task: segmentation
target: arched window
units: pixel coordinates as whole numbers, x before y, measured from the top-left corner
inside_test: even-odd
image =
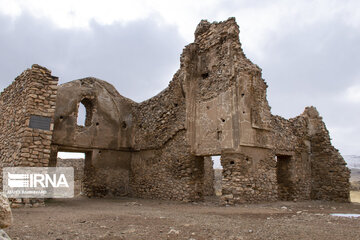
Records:
[[[89,126],[93,123],[92,122],[93,106],[92,101],[86,98],[84,98],[79,104],[77,120],[77,125],[80,126]]]

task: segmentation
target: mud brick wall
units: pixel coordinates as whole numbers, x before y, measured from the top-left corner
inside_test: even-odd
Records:
[[[50,71],[38,65],[34,65],[28,69],[15,79],[14,82],[3,91],[0,96],[0,161],[1,167],[14,166],[47,166],[50,155],[50,146],[52,137],[53,121],[53,117],[55,110],[55,102],[57,91],[58,78],[51,75]],[[29,127],[31,116],[36,116],[47,117],[51,119],[50,130],[33,129]]]

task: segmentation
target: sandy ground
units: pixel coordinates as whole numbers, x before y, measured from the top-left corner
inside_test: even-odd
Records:
[[[349,213],[360,214],[360,204],[356,203],[348,204],[331,203],[314,201],[302,202],[281,202],[266,204],[254,204],[229,207],[217,205],[214,198],[209,199],[205,202],[199,203],[184,203],[154,200],[146,200],[126,198],[112,199],[96,199],[79,198],[66,200],[53,200],[47,203],[47,207],[13,209],[14,225],[5,230],[12,239],[60,240],[71,239],[175,239],[197,240],[206,239],[301,239],[360,239],[360,218],[346,218],[329,216],[329,213]]]

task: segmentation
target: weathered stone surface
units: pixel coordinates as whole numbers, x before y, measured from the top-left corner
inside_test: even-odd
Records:
[[[204,173],[203,188],[203,192],[204,196],[211,196],[215,195],[215,172],[213,166],[214,165],[212,160],[211,157],[207,156],[205,157],[204,158]]]
[[[12,224],[12,214],[9,201],[8,200],[6,196],[2,193],[0,193],[0,228],[2,229],[8,227]]]
[[[55,108],[55,102],[50,103],[50,95],[57,95],[56,89],[58,78],[51,75],[51,72],[47,69],[35,64],[29,69],[28,69],[15,79],[13,83],[4,90],[0,95],[0,172],[5,167],[21,166],[25,167],[32,166],[36,167],[48,166],[49,160],[49,156],[44,154],[34,149],[38,147],[42,150],[50,150],[52,136],[53,114],[52,108]],[[30,128],[30,120],[31,116],[36,116],[47,117],[51,119],[50,130],[45,130]],[[2,188],[2,173],[0,176],[0,188]],[[41,141],[41,139],[47,139],[47,141]]]
[[[180,59],[180,68],[175,74],[168,87],[156,96],[144,102],[136,103],[120,95],[114,87],[104,81],[94,78],[80,79],[57,86],[57,79],[51,76],[49,71],[37,65],[23,73],[0,97],[1,113],[10,117],[0,121],[0,128],[5,130],[0,139],[2,165],[43,165],[56,166],[58,151],[84,152],[86,156],[84,167],[84,191],[89,196],[117,196],[130,195],[139,197],[188,201],[202,200],[205,195],[213,194],[212,186],[214,175],[209,160],[211,155],[221,155],[222,171],[222,203],[229,204],[266,201],[319,199],[341,201],[349,201],[349,172],[343,159],[332,145],[325,125],[315,108],[309,107],[298,117],[287,120],[281,117],[272,115],[266,97],[267,85],[261,75],[261,69],[246,58],[239,41],[239,28],[233,17],[226,21],[210,23],[205,20],[201,21],[195,32],[195,41],[185,47]],[[27,129],[29,112],[53,118],[54,130],[46,131]],[[84,126],[77,126],[78,111],[80,102],[85,106],[87,113]]]
[[[84,168],[85,163],[85,159],[64,159],[58,158],[57,161],[57,167],[73,167],[74,169],[74,196],[77,196],[82,194],[83,188]]]

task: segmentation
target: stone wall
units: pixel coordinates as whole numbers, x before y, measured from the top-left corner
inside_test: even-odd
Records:
[[[157,149],[161,148],[177,134],[185,129],[186,110],[185,99],[185,94],[181,84],[183,76],[180,70],[174,76],[168,87],[157,95],[156,96],[138,104],[134,104],[133,113],[135,126],[134,127],[135,140],[134,149],[138,150]]]
[[[180,69],[174,76],[173,80],[169,83],[169,87],[154,97],[135,106],[134,111],[134,119],[136,119],[135,134],[135,143],[134,147],[137,152],[133,153],[131,168],[130,182],[132,195],[139,197],[168,199],[181,200],[186,201],[203,199],[203,186],[204,164],[203,157],[196,157],[190,153],[190,145],[186,136],[185,124],[186,122],[186,116],[185,93],[182,85],[183,73]]]
[[[15,81],[1,93],[0,98],[0,152],[0,161],[1,167],[16,166],[47,166],[50,158],[50,147],[52,138],[53,124],[53,118],[55,110],[55,102],[57,91],[58,78],[51,75],[51,72],[47,69],[38,65],[33,65],[31,69],[28,69],[15,79]],[[47,130],[38,129],[30,127],[30,119],[34,116],[40,116],[50,119],[50,124]]]
[[[133,146],[133,136],[132,138],[133,127],[132,106],[134,102],[120,95],[113,86],[106,82],[95,78],[85,78],[66,83],[59,86],[57,97],[57,106],[54,118],[55,124],[53,139],[53,145],[61,146],[80,149],[97,149],[120,150],[127,150]],[[90,117],[84,127],[77,124],[78,112],[79,106],[82,102],[86,102],[88,109],[87,113]]]
[[[224,152],[221,157],[221,161],[223,168],[222,193],[221,202],[224,204],[230,204],[252,202],[275,201],[278,197],[277,192],[276,169],[275,167],[276,163],[270,150],[264,149],[256,149],[245,147],[241,153]]]
[[[123,196],[129,194],[129,176],[131,156],[129,149],[132,149],[134,143],[133,130],[133,115],[132,110],[134,102],[120,95],[113,86],[106,82],[95,78],[85,78],[66,83],[59,86],[57,97],[57,106],[54,118],[55,124],[52,143],[51,154],[51,165],[55,167],[57,160],[57,152],[61,151],[70,152],[82,152],[86,155],[84,168],[83,187],[84,194],[89,197],[116,196]],[[81,126],[77,124],[77,120],[79,112],[79,106],[82,102],[86,108],[86,116],[85,125]]]
[[[277,199],[276,169],[272,151],[272,133],[270,108],[266,99],[266,91],[267,85],[261,77],[261,69],[250,61],[243,52],[239,39],[239,28],[234,19],[230,17],[227,21],[211,24],[205,20],[200,23],[195,33],[195,42],[187,47],[184,51],[181,60],[181,65],[185,75],[184,85],[187,107],[187,133],[192,153],[198,156],[215,155],[220,155],[223,168],[222,201],[225,204],[262,201],[272,201]]]
[[[138,197],[168,199],[188,201],[198,200],[213,193],[210,179],[214,177],[209,173],[208,156],[220,154],[223,167],[222,197],[221,201],[225,204],[282,200],[301,200],[310,199],[347,200],[347,172],[346,168],[329,141],[323,141],[329,134],[322,130],[322,120],[314,121],[305,113],[295,118],[287,120],[278,116],[272,116],[266,97],[267,85],[261,75],[261,69],[245,57],[239,39],[239,28],[234,19],[230,18],[227,22],[211,23],[202,20],[196,29],[194,42],[185,47],[180,59],[180,68],[174,76],[168,87],[156,96],[142,103],[135,103],[120,96],[113,87],[100,80],[92,78],[75,81],[61,86],[58,99],[64,99],[68,104],[58,108],[55,118],[56,124],[53,143],[61,148],[65,145],[91,152],[91,160],[85,169],[93,178],[89,191],[94,195],[116,194],[122,191],[115,186],[128,186],[128,194]],[[93,105],[92,119],[100,125],[89,124],[83,128],[76,127],[77,107],[85,96]],[[110,161],[120,163],[128,163],[130,167],[117,168],[128,171],[128,175],[120,173],[100,174],[103,168],[105,173],[111,172]],[[105,157],[99,162],[96,157],[99,151],[123,151],[128,148],[128,153],[118,153]],[[330,163],[337,165],[334,169],[324,163],[326,158],[331,158]],[[112,99],[112,103],[100,103],[104,98]],[[343,191],[338,187],[330,187],[333,182],[339,185]],[[128,184],[123,181],[117,182],[116,179],[128,179]],[[104,183],[114,184],[109,189]],[[322,177],[332,183],[325,183]],[[108,118],[109,111],[113,115]],[[125,126],[122,130],[119,126]],[[320,177],[314,176],[320,173]]]
[[[59,86],[56,99],[56,110],[54,115],[57,78],[51,76],[49,71],[36,65],[22,74],[14,84],[1,95],[2,113],[10,117],[0,123],[6,134],[1,134],[2,154],[2,164],[34,166],[43,165],[56,166],[58,151],[84,152],[86,156],[84,168],[84,192],[89,196],[119,196],[128,195],[147,198],[196,201],[213,192],[211,180],[213,176],[208,156],[220,155],[223,168],[222,192],[221,203],[226,204],[268,201],[318,199],[342,201],[349,201],[349,172],[342,157],[331,144],[329,134],[320,116],[314,108],[308,108],[300,116],[288,120],[271,114],[266,95],[267,85],[261,74],[261,69],[245,57],[239,38],[239,28],[233,17],[226,21],[210,23],[202,20],[195,31],[195,41],[185,47],[180,58],[180,67],[166,89],[147,101],[136,103],[120,95],[114,87],[104,81],[92,77],[73,81]],[[26,127],[31,114],[53,118],[54,131],[34,130]],[[85,105],[87,114],[84,126],[77,126],[78,110],[81,103]]]
[[[130,191],[129,186],[130,165],[131,159],[131,153],[127,152],[120,151],[106,150],[93,150],[92,152],[86,154],[84,172],[84,193],[89,197],[119,196],[124,196],[128,195]]]
[[[222,187],[223,173],[222,175],[223,170],[221,169],[214,169],[214,178],[215,182],[214,183],[214,187],[215,195],[217,196],[221,196],[222,194]]]
[[[188,137],[195,155],[219,155],[225,149],[231,149],[238,152],[240,146],[271,147],[270,109],[266,99],[266,91],[267,85],[261,77],[261,69],[246,58],[239,40],[239,28],[234,19],[230,17],[227,21],[211,24],[205,20],[200,23],[195,33],[195,42],[184,50],[181,61],[187,77],[184,84],[187,106],[187,115]]]
[[[311,142],[311,199],[320,200],[343,201],[348,202],[350,197],[349,193],[350,185],[349,181],[350,177],[350,170],[346,167],[346,163],[338,150],[334,148],[331,144],[329,133],[324,123],[315,108],[307,108],[304,113],[308,120],[309,124],[309,131]]]
[[[74,169],[74,196],[78,196],[82,194],[83,192],[83,185],[84,171],[85,159],[63,159],[59,158],[58,157],[56,166],[59,167],[73,167]]]
[[[215,194],[215,172],[213,166],[214,165],[213,161],[210,156],[205,156],[204,159],[204,169],[203,192],[204,196],[214,196]]]
[[[290,156],[289,168],[291,191],[285,200],[291,200],[296,199],[304,200],[313,199],[318,200],[349,201],[349,182],[350,172],[346,165],[346,163],[337,150],[332,145],[330,140],[329,133],[317,110],[313,107],[307,107],[302,115],[294,118],[287,120],[277,116],[273,117],[272,125],[274,126],[274,132],[275,154],[278,156]]]
[[[138,197],[161,199],[181,200],[184,201],[199,200],[203,198],[203,187],[204,161],[203,157],[197,157],[190,154],[189,149],[184,143],[186,142],[185,130],[179,132],[161,148],[154,150],[144,150],[133,154],[131,165],[131,173],[130,182],[132,195]]]
[[[288,169],[283,169],[284,171],[288,171],[288,173],[283,172],[283,174],[287,174],[289,175],[287,187],[288,187],[287,193],[279,198],[282,200],[303,200],[310,199],[311,184],[310,147],[311,143],[309,138],[307,121],[302,115],[288,120],[278,116],[273,116],[272,123],[274,130],[274,143],[275,145],[274,152],[279,164],[282,158],[288,158]]]

